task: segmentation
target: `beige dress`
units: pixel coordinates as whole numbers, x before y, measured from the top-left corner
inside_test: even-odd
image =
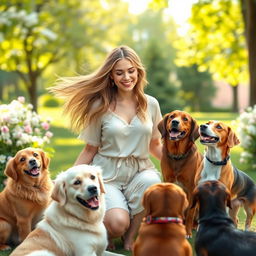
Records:
[[[147,121],[143,122],[135,115],[129,124],[119,116],[110,110],[100,118],[89,126],[80,134],[79,138],[91,145],[100,147],[91,164],[101,166],[103,173],[103,178],[107,192],[106,197],[106,201],[107,209],[116,208],[122,208],[128,210],[133,215],[138,213],[143,210],[141,203],[141,198],[146,188],[151,185],[156,183],[161,182],[159,173],[155,168],[149,157],[149,144],[152,139],[160,138],[161,136],[157,126],[162,118],[159,105],[156,99],[146,94],[148,103],[147,115],[148,115]]]

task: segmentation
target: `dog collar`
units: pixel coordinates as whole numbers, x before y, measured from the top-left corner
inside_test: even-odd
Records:
[[[210,160],[206,155],[206,159],[211,163],[218,166],[226,165],[229,159],[230,159],[230,155],[228,155],[224,160],[220,161],[214,161]]]
[[[183,221],[183,220],[177,217],[153,217],[150,215],[146,217],[145,217],[143,221],[148,224],[157,224],[174,223],[181,223],[182,225]]]

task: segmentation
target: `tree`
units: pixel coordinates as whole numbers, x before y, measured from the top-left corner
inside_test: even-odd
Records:
[[[249,104],[252,106],[256,104],[256,71],[255,73],[256,67],[256,15],[256,0],[241,0],[241,8],[243,16],[245,27],[245,34],[247,42],[248,52],[249,67],[250,77],[250,99]]]
[[[85,55],[80,52],[85,51],[89,48],[98,52],[100,51],[105,52],[106,45],[110,45],[113,40],[116,36],[109,37],[109,35],[121,19],[125,10],[120,11],[120,8],[113,5],[114,0],[105,1],[106,6],[102,8],[102,2],[99,0],[87,0],[83,1],[77,0],[70,0],[46,1],[42,0],[34,1],[27,0],[21,1],[15,1],[3,0],[0,9],[0,46],[0,69],[8,71],[15,71],[23,81],[35,110],[37,109],[38,81],[41,76],[50,65],[69,58],[75,59],[78,68],[82,61],[80,57]],[[103,43],[101,38],[105,38]],[[128,7],[124,5],[128,11]],[[112,11],[115,7],[115,12]],[[110,37],[110,40],[105,39]]]
[[[238,2],[237,1],[221,0],[216,1],[202,0],[193,5],[190,21],[191,27],[185,42],[183,45],[180,43],[176,45],[179,49],[177,64],[186,65],[198,64],[200,72],[201,71],[209,70],[213,75],[216,80],[224,80],[232,86],[233,90],[233,103],[232,110],[237,113],[238,109],[238,96],[237,89],[238,85],[247,80],[247,53],[245,39],[243,33],[244,29]]]

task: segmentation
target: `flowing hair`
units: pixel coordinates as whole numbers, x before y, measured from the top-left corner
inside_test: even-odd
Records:
[[[147,84],[146,73],[141,61],[135,51],[127,46],[121,46],[112,50],[107,57],[101,67],[94,72],[88,75],[83,75],[75,77],[59,78],[54,86],[47,89],[58,97],[63,98],[65,102],[64,107],[64,114],[70,115],[71,129],[76,132],[79,132],[93,121],[98,119],[101,116],[108,111],[111,102],[117,103],[116,102],[117,87],[113,85],[113,82],[110,76],[114,66],[120,59],[128,59],[138,71],[138,80],[136,86],[134,87],[134,91],[137,103],[137,115],[142,121],[146,121],[147,100],[143,90]]]

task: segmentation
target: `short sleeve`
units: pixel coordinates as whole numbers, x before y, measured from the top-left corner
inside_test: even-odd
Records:
[[[158,125],[161,120],[162,120],[162,116],[159,104],[157,100],[153,97],[149,96],[149,103],[151,111],[153,125],[152,132],[152,139],[162,138],[161,137],[161,135],[158,129]]]
[[[78,137],[78,139],[82,140],[91,145],[96,147],[100,146],[101,142],[101,118],[97,118],[99,119],[94,121],[83,130]]]

